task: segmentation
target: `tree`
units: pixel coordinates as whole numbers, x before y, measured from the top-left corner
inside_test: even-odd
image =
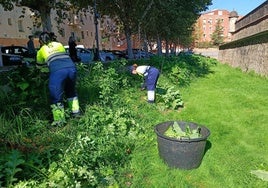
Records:
[[[178,43],[178,41],[183,44],[188,45],[192,43],[191,40],[192,40],[191,35],[193,31],[193,27],[201,11],[205,11],[207,8],[207,6],[211,4],[211,0],[198,0],[200,1],[192,0],[166,0],[168,1],[155,0],[152,10],[145,21],[145,27],[146,25],[145,31],[147,35],[159,42],[157,46],[161,48],[161,41],[165,40],[166,46],[166,52],[170,51],[169,50],[170,43]],[[160,54],[160,49],[158,49]]]
[[[202,26],[202,22],[197,22],[195,25],[193,35],[193,39],[197,47],[200,47],[200,45],[202,42],[202,37],[204,33],[203,34]]]
[[[41,18],[43,30],[52,31],[50,12],[51,14],[51,10],[55,10],[58,16],[57,21],[59,25],[64,19],[69,18],[65,11],[75,10],[77,12],[84,9],[93,8],[96,2],[97,4],[97,10],[103,15],[108,15],[116,21],[118,26],[122,26],[124,32],[127,40],[128,52],[131,59],[133,57],[132,48],[132,42],[131,37],[135,34],[142,34],[144,39],[150,38],[158,41],[159,46],[163,38],[166,41],[167,47],[170,42],[178,41],[181,37],[182,41],[188,41],[185,37],[190,35],[188,34],[192,32],[192,27],[200,12],[206,10],[207,6],[211,4],[211,0],[147,0],[89,0],[91,1],[77,0],[62,1],[56,0],[38,0],[40,1],[32,0],[0,0],[0,2],[6,10],[12,10],[14,5],[13,4],[29,7],[33,11]]]
[[[224,40],[223,29],[224,29],[222,25],[222,22],[219,18],[216,23],[215,29],[214,32],[213,32],[211,37],[213,45],[219,46],[219,45],[223,44]]]
[[[102,15],[107,15],[112,18],[116,21],[118,26],[122,26],[123,31],[126,37],[128,50],[128,54],[130,58],[133,58],[132,45],[132,41],[131,37],[135,34],[138,33],[139,27],[141,26],[142,20],[145,16],[147,14],[149,7],[150,9],[150,4],[152,4],[153,0],[100,0],[98,1],[97,2],[97,9],[100,13]],[[90,1],[89,5],[93,8],[94,2],[94,1]]]

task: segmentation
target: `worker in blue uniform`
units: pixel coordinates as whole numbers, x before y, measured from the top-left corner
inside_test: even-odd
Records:
[[[77,72],[75,64],[67,53],[63,45],[52,38],[50,33],[46,32],[42,32],[39,37],[39,40],[41,48],[37,53],[37,64],[40,65],[47,64],[49,71],[49,88],[51,104],[53,119],[53,124],[61,124],[66,122],[64,109],[63,98],[64,93],[67,99],[68,105],[72,115],[76,115],[80,113],[79,107],[79,103],[76,91],[76,80]]]
[[[132,74],[136,74],[140,75],[144,77],[144,82],[145,80],[144,86],[147,90],[147,99],[148,103],[154,103],[155,101],[155,92],[157,83],[160,73],[158,69],[152,66],[143,65],[139,66],[137,64],[133,64],[131,70]]]

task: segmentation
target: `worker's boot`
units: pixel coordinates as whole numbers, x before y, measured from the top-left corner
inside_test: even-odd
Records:
[[[75,117],[80,115],[79,103],[78,98],[79,97],[72,97],[74,98],[69,98],[67,99],[68,103],[68,106],[71,113],[71,115]]]
[[[154,103],[155,101],[155,91],[148,91],[147,94],[148,103]]]
[[[64,106],[60,103],[56,103],[58,104],[52,104],[51,106],[52,110],[53,120],[52,125],[64,125],[62,124],[66,123],[65,115],[64,110]]]

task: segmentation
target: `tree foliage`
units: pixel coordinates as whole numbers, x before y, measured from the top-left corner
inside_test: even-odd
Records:
[[[158,41],[166,40],[166,44],[167,42],[173,43],[179,41],[182,43],[187,44],[191,43],[191,34],[193,30],[192,27],[201,12],[206,10],[209,5],[211,4],[211,0],[165,0],[167,1],[157,0],[103,0],[98,2],[97,8],[100,13],[104,15],[108,15],[117,21],[118,24],[122,26],[124,32],[127,39],[129,53],[131,53],[131,49],[132,45],[131,40],[131,36],[134,34],[138,34],[145,41],[151,40]],[[91,1],[91,5],[93,5],[95,1]]]
[[[224,29],[222,25],[222,21],[218,19],[216,23],[215,29],[213,33],[212,34],[211,38],[213,43],[213,45],[219,46],[219,45],[223,44],[224,40],[223,29]]]
[[[132,43],[131,38],[134,34],[138,34],[145,40],[149,40],[159,41],[165,40],[166,44],[171,43],[176,43],[178,40],[181,43],[188,44],[191,42],[190,37],[193,30],[192,27],[201,12],[206,10],[211,3],[212,0],[136,0],[89,0],[91,1],[77,0],[62,1],[52,0],[41,0],[37,1],[33,0],[1,0],[0,2],[6,10],[11,10],[14,8],[14,4],[28,7],[37,13],[36,15],[40,16],[42,22],[43,30],[52,31],[50,12],[54,9],[58,15],[57,22],[60,23],[69,16],[64,11],[73,10],[77,11],[81,10],[96,7],[98,12],[102,15],[108,15],[116,21],[118,26],[121,26],[127,40],[128,50],[129,56],[132,57]]]
[[[129,1],[123,0],[103,0],[97,2],[97,11],[99,11],[101,15],[107,15],[114,19],[117,23],[118,26],[122,26],[122,29],[125,35],[127,41],[128,51],[130,58],[133,57],[132,50],[132,43],[131,38],[133,34],[137,34],[140,25],[146,15],[150,10],[150,6],[152,5],[153,1],[154,0],[127,0]],[[91,1],[90,5],[94,7],[94,1]]]

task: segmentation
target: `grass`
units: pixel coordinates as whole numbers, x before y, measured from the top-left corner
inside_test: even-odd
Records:
[[[261,77],[251,73],[245,73],[223,64],[217,64],[209,70],[205,68],[211,59],[193,58],[186,56],[190,59],[169,59],[157,62],[163,65],[162,73],[159,79],[157,100],[159,100],[163,85],[174,86],[175,91],[179,90],[184,102],[184,108],[177,110],[163,109],[160,103],[150,104],[146,102],[146,91],[141,91],[139,87],[143,79],[127,74],[117,74],[111,70],[97,66],[84,68],[93,68],[88,71],[80,71],[78,90],[81,107],[83,114],[79,119],[69,119],[67,125],[63,127],[50,127],[48,120],[50,112],[45,100],[47,92],[40,92],[46,85],[41,76],[35,76],[43,82],[36,80],[29,89],[11,96],[18,98],[10,97],[1,101],[0,109],[6,112],[0,115],[0,163],[0,187],[7,184],[1,182],[7,177],[15,187],[47,187],[48,183],[60,187],[73,187],[82,183],[80,187],[103,187],[108,184],[112,187],[151,188],[191,188],[237,187],[264,188],[268,187],[268,183],[251,174],[251,170],[268,170],[268,143],[267,130],[268,114],[267,105],[268,101],[267,78]],[[189,121],[204,125],[212,132],[209,138],[206,152],[199,168],[191,170],[171,169],[159,158],[154,127],[159,123],[172,120]],[[33,164],[44,173],[44,177],[24,167],[21,173],[14,172],[10,176],[7,172],[12,168],[8,164],[15,164],[14,168],[21,168],[13,154],[8,154],[11,158],[6,162],[5,152],[11,149],[19,149],[24,155],[25,164]],[[174,85],[178,74],[180,82],[184,77],[190,85],[182,88],[179,83]],[[32,91],[37,91],[38,95],[33,97],[37,102],[27,99],[23,94],[30,97]],[[194,81],[187,78],[189,68],[193,74]],[[31,84],[33,76],[26,75]],[[173,80],[168,77],[173,70]],[[125,134],[127,129],[131,129],[130,134]],[[11,83],[18,83],[16,79]],[[181,65],[184,69],[176,66]],[[22,80],[19,75],[17,79]],[[19,179],[12,179],[13,176]]]
[[[145,93],[137,92],[137,102],[131,107],[142,110],[137,113],[137,119],[147,128],[148,134],[148,141],[142,143],[133,153],[132,161],[130,167],[133,172],[129,184],[131,181],[131,187],[175,187],[225,187],[247,187],[260,188],[268,187],[268,182],[263,181],[250,173],[253,170],[261,169],[268,170],[268,138],[267,134],[268,110],[268,100],[267,79],[250,73],[244,73],[237,69],[233,69],[226,65],[220,64],[213,68],[213,73],[195,81],[189,87],[180,89],[186,106],[181,111],[159,112],[155,106],[144,104],[144,108],[137,108],[145,102],[138,102],[140,96]],[[154,132],[154,125],[166,121],[175,120],[192,121],[206,126],[210,129],[211,134],[207,141],[212,145],[205,154],[200,167],[193,170],[169,169],[158,156],[156,136]]]

